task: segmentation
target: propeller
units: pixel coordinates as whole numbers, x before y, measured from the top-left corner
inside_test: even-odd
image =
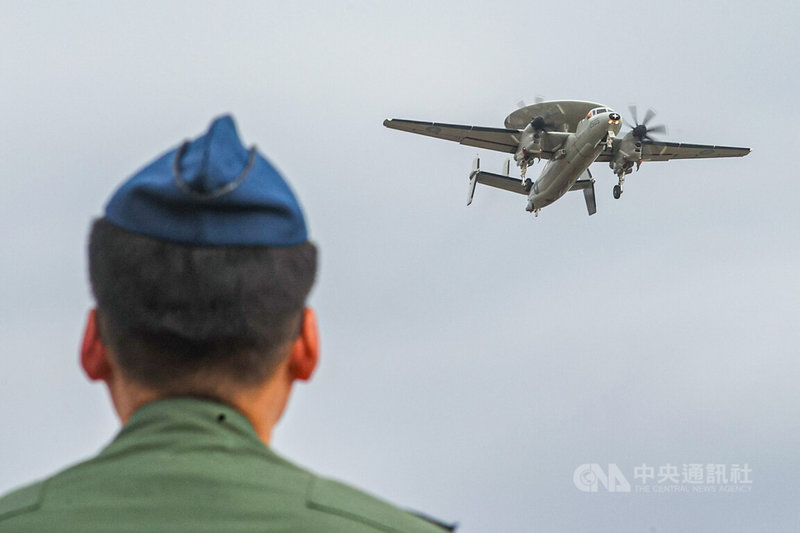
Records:
[[[559,129],[559,124],[553,120],[559,121],[559,113],[549,109],[544,115],[545,116],[539,115],[531,116],[529,113],[530,120],[529,125],[535,132],[540,133],[551,131],[555,131]],[[535,107],[535,105],[545,102],[545,98],[540,95],[536,95],[534,99],[536,103],[532,106],[528,105],[523,99],[517,102],[518,109],[522,109],[528,107]],[[519,119],[526,120],[521,115]],[[531,111],[535,112],[536,108]]]
[[[639,140],[655,140],[650,135],[651,133],[662,134],[666,134],[667,130],[666,125],[659,125],[648,127],[648,124],[656,114],[652,109],[648,109],[642,122],[643,123],[639,123],[637,109],[635,105],[630,105],[629,109],[635,125],[631,125],[625,121],[625,125],[632,129],[633,136]]]
[[[548,121],[546,117],[540,116],[536,116],[531,120],[530,124],[535,131],[540,132],[544,132],[555,129],[556,125]]]

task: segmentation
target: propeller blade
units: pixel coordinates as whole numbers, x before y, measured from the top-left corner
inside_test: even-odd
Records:
[[[623,121],[625,125],[631,128],[632,135],[640,140],[654,140],[650,135],[651,133],[662,134],[667,134],[667,129],[665,125],[660,125],[649,127],[647,125],[657,113],[650,107],[646,112],[643,120],[640,124],[638,120],[638,111],[635,105],[630,105],[629,108],[631,114],[634,120],[634,125],[630,125],[627,121]]]
[[[546,100],[545,99],[544,97],[540,95],[536,95],[534,100],[537,104],[542,102]]]
[[[521,109],[522,108],[527,107],[527,105],[524,100],[519,100],[517,103],[517,107]]]
[[[628,108],[633,118],[634,122],[634,124],[638,125],[639,124],[638,119],[637,109],[635,105],[629,105]]]

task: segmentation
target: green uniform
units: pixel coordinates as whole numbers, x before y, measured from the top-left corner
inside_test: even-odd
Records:
[[[354,533],[384,531],[442,533],[441,527],[340,483],[321,478],[281,458],[263,444],[245,417],[231,407],[208,401],[186,398],[175,398],[150,403],[136,412],[110,445],[97,456],[43,481],[10,493],[0,500],[0,531],[4,533],[89,532],[307,532]]]

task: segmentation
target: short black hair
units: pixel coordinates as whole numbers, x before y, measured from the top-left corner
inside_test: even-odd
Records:
[[[286,354],[284,347],[296,338],[300,330],[305,303],[316,276],[318,250],[309,242],[287,247],[200,247],[183,245],[131,233],[101,218],[93,221],[88,246],[90,283],[97,305],[101,338],[113,351],[124,374],[135,381],[160,392],[210,394],[214,385],[210,381],[250,385],[259,383],[268,377]]]

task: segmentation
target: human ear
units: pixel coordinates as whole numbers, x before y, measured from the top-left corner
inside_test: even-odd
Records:
[[[111,376],[111,367],[108,360],[107,351],[100,336],[98,325],[96,309],[92,308],[87,317],[83,340],[80,355],[81,365],[85,373],[90,380],[95,381],[99,380],[108,381]]]
[[[311,308],[304,308],[303,313],[301,331],[293,346],[289,359],[289,369],[293,379],[305,381],[310,379],[318,363],[319,357],[319,340],[315,314]]]

